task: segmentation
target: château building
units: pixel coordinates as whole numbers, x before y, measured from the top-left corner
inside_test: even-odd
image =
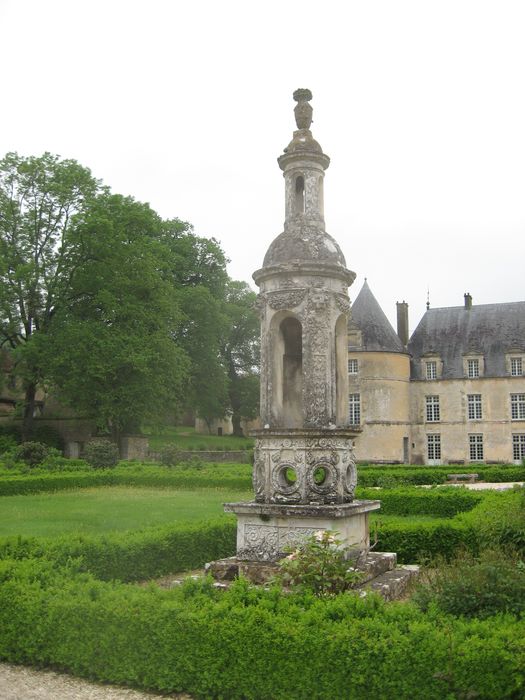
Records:
[[[366,281],[352,306],[352,316],[348,331],[348,359],[350,420],[363,431],[355,443],[357,460],[376,462],[397,462],[421,464],[484,462],[521,462],[525,457],[525,302],[474,305],[470,294],[465,294],[463,306],[428,309],[412,335],[408,338],[408,306],[405,302],[397,303],[397,334],[393,329]]]

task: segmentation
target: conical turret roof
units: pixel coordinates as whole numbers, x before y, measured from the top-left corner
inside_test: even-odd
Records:
[[[351,308],[353,322],[362,333],[362,350],[374,351],[406,353],[404,346],[385,315],[365,279],[364,283]]]

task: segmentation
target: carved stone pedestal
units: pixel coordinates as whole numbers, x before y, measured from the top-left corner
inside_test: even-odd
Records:
[[[369,531],[368,514],[380,508],[380,501],[355,501],[338,505],[291,505],[265,504],[253,502],[229,503],[224,505],[225,511],[235,513],[238,521],[237,532],[237,559],[261,562],[276,561],[282,557],[288,547],[319,531],[336,531],[345,548],[351,548],[356,555],[369,550]]]
[[[353,448],[353,440],[356,436],[356,431],[348,429],[303,429],[269,429],[252,433],[256,439],[254,455],[253,481],[255,500],[260,503],[291,504],[341,504],[351,502],[353,498],[357,477]]]

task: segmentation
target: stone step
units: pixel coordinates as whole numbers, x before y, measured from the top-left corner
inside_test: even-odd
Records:
[[[375,552],[369,551],[365,558],[360,559],[355,566],[363,574],[362,583],[363,584],[386,572],[390,571],[396,567],[397,559],[396,553],[386,552]]]
[[[410,582],[419,574],[419,566],[415,565],[401,565],[392,570],[382,573],[374,579],[358,586],[359,589],[374,591],[380,594],[388,601],[394,600],[400,598],[406,591]]]

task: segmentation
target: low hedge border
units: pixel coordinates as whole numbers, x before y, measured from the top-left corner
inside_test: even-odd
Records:
[[[52,473],[39,472],[22,475],[4,476],[0,478],[0,496],[30,494],[45,492],[102,486],[136,486],[185,489],[202,488],[221,488],[247,490],[251,488],[251,472],[245,475],[241,471],[233,474],[221,472],[220,467],[215,470],[182,469],[181,468],[141,467],[118,467],[113,469]]]
[[[434,522],[414,521],[398,522],[381,521],[381,511],[377,517],[371,533],[372,538],[377,535],[376,550],[396,552],[399,563],[425,563],[437,557],[443,556],[448,559],[463,548],[477,555],[482,547],[491,546],[510,546],[519,552],[525,554],[525,491],[520,489],[504,492],[486,492],[475,507],[467,511],[458,513],[455,517]]]
[[[110,485],[157,487],[188,489],[212,487],[245,490],[251,489],[251,469],[250,465],[223,464],[202,468],[191,467],[185,468],[177,467],[173,468],[145,465],[139,463],[102,470],[82,470],[50,472],[42,470],[34,470],[26,474],[13,474],[7,470],[0,471],[0,496],[39,493],[39,492]],[[371,468],[358,471],[358,490],[373,487],[382,487],[385,494],[387,488],[397,488],[401,485],[435,485],[447,483],[448,469],[436,468],[388,469]],[[521,467],[508,467],[494,468],[479,470],[481,478],[488,482],[525,481],[525,470]],[[377,498],[377,494],[369,497]]]
[[[423,562],[438,556],[450,557],[463,546],[476,554],[482,543],[511,543],[525,551],[525,526],[521,529],[516,514],[519,510],[520,492],[492,493],[475,493],[462,489],[400,489],[380,492],[361,490],[358,497],[379,497],[382,501],[382,509],[374,519],[371,530],[372,539],[377,538],[376,550],[397,552],[399,563]],[[136,532],[113,533],[103,536],[66,535],[53,539],[13,537],[0,539],[0,558],[13,557],[17,558],[44,557],[63,564],[72,559],[80,559],[82,568],[105,580],[118,578],[124,581],[142,580],[199,567],[207,561],[234,555],[236,525],[234,517],[224,516],[216,521],[199,524],[155,527]],[[393,521],[380,516],[397,515],[428,515],[436,517],[436,521]],[[490,530],[488,524],[492,521],[503,524]]]
[[[456,467],[450,465],[446,467],[416,467],[410,468],[406,467],[380,468],[376,467],[358,468],[358,484],[364,487],[376,487],[395,486],[397,482],[415,485],[434,485],[447,483],[447,473],[478,473],[481,481],[501,483],[502,482],[525,481],[525,467],[520,466],[492,467],[485,467],[478,465],[473,465],[466,467]]]
[[[235,551],[236,531],[235,519],[230,516],[224,516],[216,520],[183,525],[156,527],[134,532],[112,533],[103,536],[70,534],[55,538],[11,537],[0,539],[0,559],[16,559],[41,558],[54,562],[58,566],[63,566],[74,560],[79,570],[87,572],[102,580],[116,580],[131,582],[153,579],[164,575],[203,567],[206,562],[233,555]]]
[[[454,487],[425,489],[410,487],[375,490],[371,488],[365,488],[357,486],[356,497],[360,499],[378,499],[382,502],[379,514],[389,515],[393,514],[402,516],[419,515],[426,515],[443,518],[451,518],[459,513],[471,510],[485,497],[485,492],[482,493]]]
[[[337,698],[360,700],[364,697],[437,700],[455,697],[477,697],[491,700],[523,697],[525,654],[525,622],[512,616],[495,616],[485,621],[460,619],[433,610],[424,614],[408,603],[386,605],[376,597],[339,596],[329,601],[250,588],[241,580],[226,592],[216,592],[206,583],[191,583],[171,592],[101,582],[71,569],[58,569],[48,562],[24,562],[0,561],[0,656],[10,662],[46,665],[98,680],[167,692],[186,692],[197,698],[224,698],[250,700],[291,700]]]

